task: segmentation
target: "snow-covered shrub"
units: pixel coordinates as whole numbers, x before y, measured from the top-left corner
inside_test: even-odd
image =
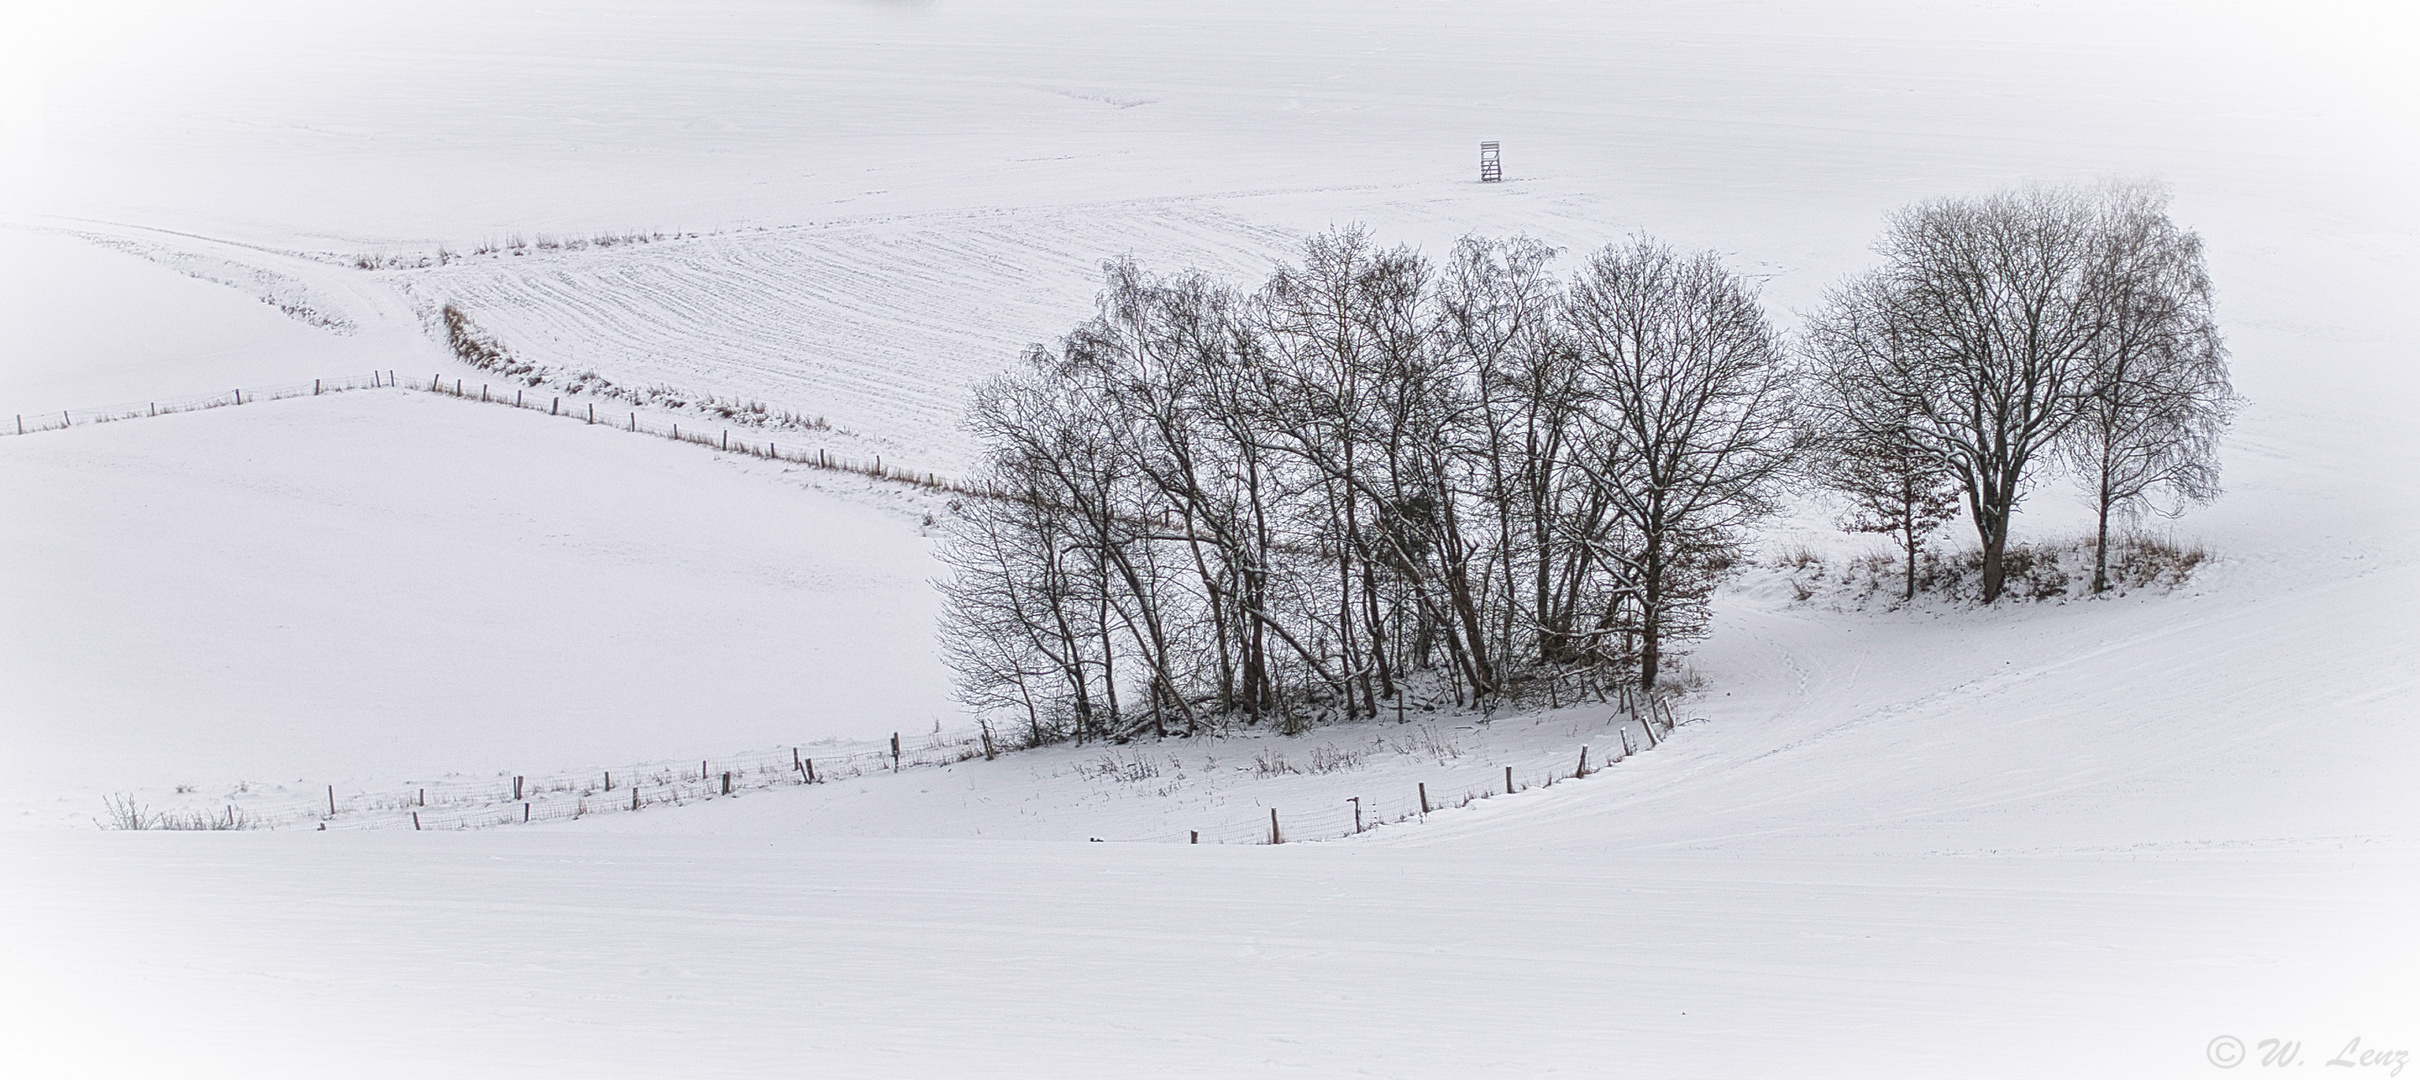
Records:
[[[132,831],[158,830],[177,831],[228,831],[256,828],[256,823],[230,804],[222,816],[200,812],[171,813],[151,811],[128,794],[117,794],[104,797],[106,815],[96,822],[104,829]]]
[[[1905,584],[1905,564],[1897,554],[1874,553],[1832,562],[1798,547],[1767,560],[1765,565],[1785,580],[1795,602],[1824,602],[1854,606],[1897,603]],[[2057,601],[2088,596],[2094,558],[2093,541],[2089,536],[2063,540],[2010,544],[2004,553],[2005,597],[2025,601]],[[2117,595],[2140,589],[2172,589],[2182,585],[2211,557],[2204,547],[2144,533],[2131,533],[2112,538],[2109,553],[2109,593]],[[1976,548],[1961,548],[1948,551],[1926,550],[1916,560],[1915,591],[1918,596],[1962,604],[1981,601],[1982,553]]]
[[[1098,760],[1076,763],[1075,767],[1079,775],[1089,779],[1136,783],[1159,777],[1161,773],[1161,765],[1140,751],[1131,751],[1122,756],[1118,750],[1105,751]]]

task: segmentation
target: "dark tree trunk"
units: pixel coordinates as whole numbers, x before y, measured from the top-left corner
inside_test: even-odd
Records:
[[[1641,647],[1640,662],[1640,688],[1645,691],[1653,691],[1656,686],[1660,663],[1660,633],[1664,619],[1664,566],[1659,546],[1651,539],[1647,550],[1643,600],[1640,624]]]
[[[2095,595],[2104,592],[2108,586],[2107,569],[2108,563],[2107,556],[2110,514],[2112,501],[2110,487],[2105,477],[2099,490],[2097,523],[2095,545],[2095,563],[2091,590]]]
[[[1916,589],[1915,585],[1917,566],[1917,542],[1912,513],[1906,528],[1905,557],[1905,587],[1903,601],[1913,602]]]
[[[2008,510],[1995,510],[1988,517],[1982,528],[1982,603],[1988,605],[1995,602],[2003,593],[2005,569],[2004,557],[2008,528]]]

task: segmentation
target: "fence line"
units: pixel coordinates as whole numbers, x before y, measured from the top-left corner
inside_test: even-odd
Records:
[[[439,374],[426,385],[406,384],[407,389],[546,413],[550,416],[703,446],[727,452],[826,470],[864,475],[871,478],[970,495],[984,494],[968,486],[934,472],[908,469],[884,463],[879,454],[867,459],[833,454],[824,449],[781,449],[778,441],[768,436],[751,441],[744,435],[734,439],[730,428],[691,424],[685,432],[680,422],[643,419],[636,410],[613,409],[600,413],[593,399],[566,409],[561,395],[528,396],[524,390],[514,389],[509,397],[491,390],[490,384],[473,384],[458,378],[449,382]]]
[[[835,782],[879,773],[948,765],[985,755],[980,734],[936,734],[920,737],[894,736],[890,746],[847,750],[802,745],[681,761],[658,761],[538,775],[500,773],[485,777],[453,777],[374,790],[344,789],[331,785],[300,793],[282,791],[272,797],[242,795],[199,805],[146,813],[149,828],[184,828],[198,821],[223,820],[243,828],[344,830],[485,828],[509,824],[575,820],[587,816],[680,805],[770,788]]]
[[[1625,693],[1624,713],[1617,712],[1610,733],[1614,746],[1576,746],[1568,764],[1525,773],[1514,766],[1487,765],[1490,782],[1429,785],[1426,781],[1413,781],[1413,789],[1388,796],[1358,796],[1317,807],[1288,809],[1272,805],[1257,807],[1251,815],[1179,832],[1114,838],[1115,842],[1155,842],[1233,844],[1274,844],[1338,838],[1425,818],[1428,814],[1503,795],[1587,777],[1661,745],[1679,723],[1667,703],[1651,699],[1642,709]],[[1505,771],[1501,778],[1491,775],[1499,767]]]
[[[321,379],[269,387],[235,388],[214,394],[173,399],[123,403],[80,409],[66,409],[38,414],[12,414],[10,427],[0,430],[0,434],[19,435],[58,430],[74,426],[195,411],[257,402],[395,386],[393,372],[374,372],[367,378]]]
[[[435,375],[426,383],[400,379],[390,370],[361,378],[322,379],[263,388],[231,388],[228,392],[170,400],[135,402],[38,414],[13,414],[0,435],[25,435],[71,427],[354,390],[393,388],[547,413],[551,416],[718,449],[722,451],[829,471],[853,473],[881,480],[977,496],[985,493],[939,474],[886,464],[880,456],[853,458],[797,444],[785,451],[774,438],[733,438],[730,430],[692,424],[686,432],[680,423],[642,419],[636,411],[611,409],[600,414],[593,399],[577,400],[567,409],[563,395],[530,396],[524,388],[498,392],[489,385]]]
[[[151,813],[122,798],[112,799],[117,827],[197,828],[222,819],[230,827],[258,829],[377,830],[381,829],[464,830],[524,823],[555,822],[704,801],[774,788],[804,786],[960,763],[1000,753],[977,732],[890,738],[889,744],[838,752],[799,745],[687,761],[662,761],[535,775],[456,777],[375,790],[324,788],[316,791],[236,798]],[[1247,815],[1181,831],[1115,838],[1117,842],[1268,844],[1342,838],[1498,796],[1589,776],[1659,744],[1677,725],[1668,707],[1657,703],[1627,716],[1616,712],[1608,746],[1581,746],[1572,757],[1542,769],[1487,764],[1486,780],[1413,781],[1414,789],[1387,796],[1354,796],[1326,806],[1288,809],[1261,805]],[[120,807],[136,815],[130,826]]]

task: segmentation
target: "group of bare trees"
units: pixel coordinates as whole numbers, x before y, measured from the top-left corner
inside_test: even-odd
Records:
[[[1979,535],[1984,603],[1999,598],[2011,517],[2044,462],[2061,459],[2083,482],[2098,514],[2093,592],[2107,588],[2107,549],[2112,515],[2207,501],[2218,494],[2216,443],[2236,407],[2200,240],[2168,219],[2165,192],[2143,185],[2084,189],[2039,188],[1918,204],[1894,215],[1878,248],[1884,265],[1835,289],[1805,328],[1814,410],[1825,435],[1822,474],[1858,507],[1850,527],[1892,532],[1907,552],[1912,593],[1914,556],[1924,534],[1962,502]]]
[[[1916,206],[1892,220],[1881,269],[1836,289],[1796,349],[1772,328],[1749,285],[1715,258],[1642,239],[1596,251],[1567,279],[1551,269],[1556,252],[1532,240],[1464,239],[1439,266],[1410,248],[1378,248],[1359,227],[1324,233],[1251,293],[1193,274],[1154,276],[1126,260],[1110,264],[1097,316],[979,391],[970,423],[987,453],[977,483],[994,497],[962,502],[948,542],[944,645],[970,705],[1017,717],[1028,741],[1200,730],[1205,723],[1381,715],[1415,700],[1477,703],[1658,684],[1673,644],[1703,633],[1711,590],[1791,487],[1810,478],[1847,494],[1863,526],[1894,533],[1910,553],[1964,501],[1985,540],[1989,600],[1999,546],[2029,473],[2053,455],[2094,479],[2105,519],[2163,489],[2199,499],[2213,490],[2212,446],[2230,400],[2197,240],[2169,224],[2157,195],[2127,190],[2034,192]]]

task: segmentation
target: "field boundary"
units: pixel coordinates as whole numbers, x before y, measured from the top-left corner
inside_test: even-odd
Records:
[[[173,806],[155,811],[131,794],[111,795],[103,828],[181,830],[247,829],[340,831],[385,830],[455,831],[563,821],[701,802],[771,789],[821,784],[951,765],[1013,753],[978,731],[906,737],[895,733],[886,744],[802,744],[699,759],[644,763],[532,774],[458,775],[382,788],[241,784],[221,797],[180,790]],[[1496,797],[1586,778],[1661,745],[1679,725],[1668,705],[1656,700],[1640,710],[1627,700],[1611,716],[1610,746],[1579,746],[1567,764],[1477,765],[1482,781],[1470,783],[1472,767],[1459,768],[1437,783],[1421,781],[1391,797],[1356,796],[1315,808],[1258,807],[1247,815],[1170,833],[1090,839],[1105,842],[1268,844],[1338,839]]]
[[[30,414],[11,414],[0,435],[28,435],[89,425],[360,390],[393,389],[547,413],[553,417],[681,442],[741,455],[975,497],[986,495],[963,482],[932,472],[885,463],[881,456],[854,458],[796,444],[786,451],[773,438],[734,438],[730,429],[641,418],[637,411],[616,409],[599,412],[593,399],[575,400],[567,407],[563,395],[530,396],[525,390],[493,391],[492,386],[434,375],[427,383],[401,379],[391,370],[360,377],[318,379],[264,388],[237,388],[214,394]]]

